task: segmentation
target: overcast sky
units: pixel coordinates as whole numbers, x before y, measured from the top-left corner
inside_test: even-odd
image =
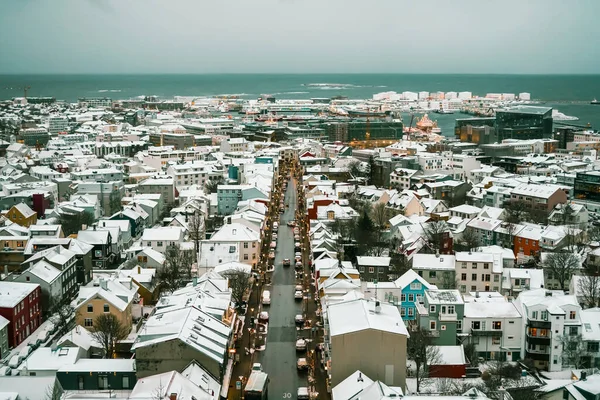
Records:
[[[278,72],[301,73],[321,72],[458,73],[598,73],[600,64],[599,0],[211,0],[0,0],[0,73],[209,73]]]

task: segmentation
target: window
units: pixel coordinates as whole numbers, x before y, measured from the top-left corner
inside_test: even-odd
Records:
[[[436,321],[430,321],[430,330],[436,330]]]
[[[462,293],[466,292],[466,285],[461,285],[460,289]]]
[[[429,310],[430,313],[435,313],[436,311],[436,306],[434,305],[430,305]]]
[[[359,270],[362,274],[363,273],[365,272],[365,268],[361,266],[360,268],[359,266]]]
[[[374,267],[369,267],[369,273],[374,273]]]
[[[501,330],[501,321],[493,321],[492,324],[492,328],[495,330]]]
[[[453,305],[449,305],[448,308],[448,314],[455,314],[455,306]]]
[[[93,320],[90,318],[86,318],[84,321],[84,326],[87,327],[92,327],[93,325]]]
[[[461,264],[461,268],[464,269],[468,268],[467,267],[467,263],[466,262],[462,262]]]
[[[106,375],[99,375],[98,378],[98,388],[99,390],[103,390],[108,389],[108,376]]]
[[[537,311],[533,311],[532,314],[532,319],[537,319],[538,317],[538,313]]]
[[[569,328],[569,335],[574,336],[578,334],[578,327],[574,326]]]
[[[252,248],[255,248],[256,246],[256,242],[252,242]]]
[[[408,301],[410,302],[414,302],[415,298],[414,300],[414,294],[409,294],[408,297]]]
[[[417,282],[413,282],[412,284],[411,282],[410,289],[413,290],[420,290],[421,288],[421,283]]]
[[[461,275],[461,279],[462,281],[466,281],[467,279],[467,275],[466,273],[462,273]]]
[[[472,269],[477,269],[477,263],[472,263]]]
[[[546,311],[541,311],[541,319],[547,321],[548,319],[548,312]]]
[[[400,314],[401,312],[401,317],[404,317],[406,315],[406,311],[405,307],[401,307]]]
[[[473,281],[477,281],[477,274],[472,274],[471,279]]]
[[[401,294],[401,302],[406,302],[406,294]]]
[[[475,330],[479,330],[481,329],[481,325],[480,321],[472,321],[471,324],[471,329]]]
[[[89,313],[93,313],[93,306],[92,304],[88,304],[87,307],[87,312]]]
[[[587,345],[587,351],[591,353],[595,353],[599,352],[600,348],[599,342],[588,342]]]
[[[489,263],[484,263],[483,266],[484,269],[489,269]]]
[[[493,336],[492,339],[492,344],[495,345],[499,345],[501,341],[501,337],[499,336]]]
[[[234,246],[230,246],[229,248],[229,252],[230,254],[235,253],[236,247]]]
[[[569,319],[572,320],[574,320],[576,317],[576,312],[574,311],[570,311],[569,315]]]
[[[499,276],[500,275],[496,274],[494,276],[494,282],[499,282]]]
[[[408,310],[408,316],[412,317],[413,315],[414,317],[414,309],[413,307],[409,307]]]
[[[429,271],[429,278],[436,278],[436,271]]]
[[[104,313],[109,313],[110,311],[110,309],[109,304],[104,304],[103,309]]]
[[[457,330],[458,332],[462,331],[462,320],[458,319],[460,320],[457,320],[457,325],[456,323]]]
[[[244,242],[244,248],[247,249],[249,248],[249,243],[248,242]]]

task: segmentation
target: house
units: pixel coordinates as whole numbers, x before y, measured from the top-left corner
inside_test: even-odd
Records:
[[[89,329],[93,328],[95,319],[101,315],[109,313],[115,315],[124,326],[131,327],[132,323],[132,305],[137,296],[137,286],[131,283],[127,286],[114,277],[109,279],[102,278],[98,278],[86,287],[81,287],[78,295],[73,304],[75,308],[76,316],[76,324],[81,325]]]
[[[433,344],[441,346],[451,346],[457,344],[457,333],[462,331],[462,324],[464,313],[464,302],[458,290],[429,290],[425,292],[423,304],[417,302],[417,309],[419,313],[418,320],[418,325],[422,328],[429,331],[433,339]]]
[[[92,266],[96,269],[107,269],[113,262],[115,256],[112,252],[112,236],[110,231],[93,229],[94,230],[80,230],[77,235],[77,239],[92,246]]]
[[[503,270],[502,285],[502,294],[515,297],[521,292],[525,290],[530,290],[539,289],[544,287],[544,271],[540,269],[512,268],[506,268]]]
[[[474,218],[467,223],[467,230],[472,231],[477,238],[480,245],[495,245],[495,239],[494,232],[496,228],[502,224],[501,220],[489,218],[479,216]]]
[[[501,290],[502,273],[502,261],[500,257],[492,253],[474,252],[455,252],[455,272],[459,288],[462,293],[480,291],[488,292]]]
[[[122,210],[117,212],[109,217],[109,221],[129,221],[129,234],[130,238],[136,238],[142,233],[144,226],[143,219],[141,215],[137,212],[131,208],[125,208]]]
[[[138,381],[128,398],[130,400],[145,400],[151,398],[159,400],[176,400],[172,397],[177,397],[177,400],[185,400],[189,399],[204,400],[218,400],[221,396],[226,397],[227,392],[223,395],[219,382],[204,369],[193,361],[188,367],[184,369],[181,373],[175,370],[145,377],[138,380]]]
[[[63,390],[70,392],[86,394],[96,391],[105,391],[109,389],[118,393],[121,391],[132,390],[137,381],[136,370],[136,361],[133,359],[93,359],[81,358],[72,363],[61,366],[55,373],[57,381]]]
[[[34,332],[42,324],[41,289],[39,284],[15,282],[0,281],[0,315],[9,321],[8,330],[8,342],[10,347],[16,347]]]
[[[143,327],[139,331],[132,348],[135,353],[137,372],[138,378],[144,378],[157,373],[183,370],[188,364],[194,360],[213,376],[222,379],[228,359],[228,350],[233,336],[231,327],[208,314],[194,307],[187,307],[154,315],[147,319]]]
[[[469,363],[466,359],[463,346],[462,344],[460,345],[436,346],[430,346],[433,352],[439,356],[435,359],[431,361],[428,367],[428,374],[429,378],[466,378],[466,367]]]
[[[143,248],[136,256],[137,263],[144,268],[150,268],[160,270],[163,266],[165,262],[165,258],[164,254],[157,251],[150,247]]]
[[[357,400],[361,399],[368,400],[377,400],[399,398],[403,398],[403,392],[402,388],[396,386],[390,387],[381,381],[374,381],[365,374],[358,370],[331,389],[331,396],[332,400]]]
[[[268,201],[269,196],[262,190],[252,185],[246,184],[240,185],[218,185],[217,191],[218,211],[218,215],[231,215],[236,209],[239,201],[254,199],[261,199]]]
[[[570,379],[553,379],[545,381],[545,385],[539,388],[535,391],[541,400],[584,400],[595,399],[600,393],[600,376],[596,374],[588,376],[588,372],[584,370],[577,373],[573,373]]]
[[[415,321],[417,316],[416,303],[423,301],[423,297],[426,290],[438,288],[429,283],[422,277],[413,270],[410,269],[392,283],[363,283],[367,288],[369,293],[376,293],[379,300],[400,307],[400,315],[404,321]]]
[[[587,207],[583,204],[569,203],[559,203],[554,208],[550,214],[548,220],[553,225],[569,225],[581,227],[585,227],[588,223],[589,219],[589,215]]]
[[[357,263],[357,268],[361,275],[361,280],[372,282],[378,282],[382,281],[385,282],[389,281],[390,267],[391,258],[389,257],[361,256],[356,257]]]
[[[545,185],[529,183],[523,183],[512,189],[510,203],[519,202],[524,203],[532,217],[536,219],[540,222],[545,222],[551,214],[557,204],[567,204],[568,195],[562,187],[555,185]]]
[[[227,262],[235,261],[250,265],[255,269],[257,265],[259,258],[261,239],[260,233],[255,231],[247,226],[239,223],[231,223],[223,226],[208,239],[200,242],[200,253],[198,259],[198,264],[207,267],[212,267]]]
[[[158,298],[159,294],[159,286],[156,277],[157,270],[150,268],[143,268],[138,265],[129,270],[123,268],[120,272],[120,276],[122,276],[132,280],[134,284],[138,286],[138,293],[141,299],[143,305],[147,305],[154,304]]]
[[[536,368],[547,370],[551,372],[563,370],[563,362],[569,362],[563,359],[561,338],[565,335],[574,336],[582,333],[581,328],[581,308],[574,295],[566,295],[561,291],[550,291],[543,288],[521,292],[514,302],[522,316],[524,333],[521,345],[521,358],[527,358],[532,359]]]
[[[84,358],[103,358],[103,345],[97,341],[87,329],[77,324],[76,326],[57,340],[56,345],[60,347],[76,347],[82,350]]]
[[[357,370],[363,371],[366,375],[377,379],[390,386],[398,386],[404,390],[406,386],[406,350],[408,334],[397,307],[377,301],[370,301],[359,299],[329,305],[326,312],[327,318],[325,333],[325,362],[329,377],[330,385],[335,386]],[[365,352],[366,347],[369,351]]]
[[[518,259],[526,259],[539,255],[541,247],[542,235],[544,227],[535,224],[523,223],[523,228],[515,234],[514,245],[514,251]]]
[[[420,276],[432,285],[442,288],[449,286],[449,282],[455,285],[455,255],[439,255],[418,253],[413,255],[413,262],[412,269]]]
[[[138,186],[138,190],[140,194],[161,194],[163,197],[163,203],[166,205],[170,205],[174,204],[176,193],[175,183],[173,177],[161,175],[156,177],[147,179],[141,182]]]
[[[31,237],[46,237],[63,238],[64,234],[62,230],[62,226],[60,224],[56,225],[50,225],[52,224],[44,225],[36,225],[38,224],[29,226],[29,230]]]
[[[32,352],[27,358],[25,362],[20,365],[18,369],[20,376],[55,376],[57,372],[61,367],[75,363],[82,355],[81,349],[77,347],[63,347],[59,348],[47,347],[40,347]]]
[[[168,247],[179,246],[184,240],[184,231],[179,227],[160,227],[158,228],[148,228],[143,231],[141,241],[143,246],[147,246],[160,253],[165,253]]]
[[[459,217],[465,219],[470,219],[474,218],[479,215],[482,209],[481,208],[466,204],[462,204],[451,208],[448,210],[450,213],[450,217]]]
[[[110,231],[112,236],[114,236],[112,232],[118,232],[119,246],[120,251],[127,249],[131,246],[133,239],[131,235],[132,230],[130,221],[126,219],[121,220],[117,219],[109,220],[104,219],[99,221],[97,225],[98,229],[105,229]]]
[[[519,360],[523,333],[521,314],[513,302],[508,302],[504,297],[494,298],[488,298],[478,293],[471,301],[465,303],[462,333],[468,335],[466,341],[474,346],[477,357],[484,360],[513,361]]]
[[[36,224],[38,216],[36,212],[31,209],[27,204],[23,203],[19,203],[11,207],[6,215],[9,220],[21,226],[28,227]]]

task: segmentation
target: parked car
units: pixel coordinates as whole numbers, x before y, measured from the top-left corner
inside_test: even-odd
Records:
[[[296,285],[295,287],[295,291],[302,291],[304,290],[303,286],[299,284],[300,285]]]
[[[297,269],[302,269],[302,262],[300,260],[296,260],[295,267]]]
[[[259,371],[263,372],[261,363],[253,363],[252,368],[253,371]]]
[[[295,257],[295,261],[298,263],[299,261],[301,264],[301,257],[300,255],[296,255]]]
[[[304,339],[301,338],[296,341],[296,345],[295,346],[297,351],[306,351],[307,347],[307,341]]]
[[[266,323],[269,321],[269,316],[268,312],[264,311],[261,311],[258,318],[259,320],[259,322]]]
[[[283,266],[285,267],[289,267],[291,264],[291,260],[286,258],[286,259],[283,260]]]
[[[270,252],[269,254],[269,258],[272,259],[276,258],[275,257],[275,253],[274,252]]]
[[[297,363],[297,369],[300,370],[307,370],[308,368],[308,363],[306,358],[298,358]]]
[[[303,298],[303,292],[301,291],[296,290],[294,294],[295,301],[296,300],[302,300]]]
[[[294,235],[294,237],[295,241],[299,241],[300,239],[299,235],[298,234]]]
[[[295,322],[298,324],[303,324],[305,321],[305,319],[303,315],[301,314],[299,314],[295,316]]]
[[[277,233],[273,233],[272,236],[272,240],[276,240],[278,237]]]
[[[272,249],[276,248],[276,242],[274,241],[273,240],[270,244],[270,248]]]
[[[299,387],[297,390],[297,399],[300,400],[309,400],[310,396],[309,395],[308,387]]]
[[[295,221],[293,220],[290,221],[286,224],[291,227],[294,227],[295,225]]]
[[[295,250],[300,250],[301,248],[301,243],[299,242],[295,242]]]

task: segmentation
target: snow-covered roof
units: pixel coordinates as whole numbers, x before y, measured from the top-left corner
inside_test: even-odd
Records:
[[[77,299],[74,301],[77,308],[83,305],[93,297],[97,296],[101,297],[121,311],[124,311],[133,300],[139,287],[133,283],[129,288],[119,281],[115,276],[109,279],[101,278],[92,282],[92,286],[81,287]],[[106,289],[102,288],[105,284]],[[93,285],[98,284],[98,286]]]
[[[214,400],[219,398],[220,392],[210,392],[198,386],[180,373],[176,371],[171,371],[142,378],[138,380],[128,399],[133,400],[144,400],[152,398],[161,399],[168,399],[172,393],[177,393],[177,400]]]
[[[453,290],[449,289],[447,290],[431,290],[425,291],[425,295],[428,300],[428,304],[462,304],[464,303],[460,293],[458,290]]]
[[[380,311],[375,313],[375,302],[361,299],[329,305],[328,313],[331,336],[337,336],[368,329],[378,330],[408,336],[408,332],[400,315],[398,308],[392,305],[380,303]]]
[[[435,286],[428,283],[428,282],[412,269],[408,269],[404,274],[394,281],[395,287],[402,289],[408,286],[415,281],[419,282],[423,285],[425,289],[429,289],[435,287]]]
[[[143,233],[142,237],[142,241],[155,241],[174,242],[178,242],[183,237],[183,233],[180,227],[169,226],[169,227],[150,228],[146,228]]]
[[[83,349],[87,351],[92,347],[101,348],[103,347],[92,335],[87,329],[81,326],[77,325],[69,332],[65,334],[58,340],[57,345],[60,346],[64,343],[68,342]]]
[[[455,255],[443,255],[425,254],[419,253],[413,255],[413,264],[412,268],[418,270],[455,270]]]
[[[211,236],[210,241],[236,242],[245,241],[249,242],[252,241],[256,241],[260,240],[260,235],[255,231],[247,226],[240,223],[232,223],[225,225]]]
[[[383,266],[388,267],[390,264],[391,258],[389,257],[362,256],[361,256],[357,256],[359,257],[356,257],[358,266]]]
[[[24,218],[28,218],[37,213],[31,209],[27,204],[23,203],[19,203],[14,206],[23,216]]]
[[[26,368],[30,371],[57,371],[62,367],[74,364],[79,358],[79,347],[62,347],[58,349],[54,349],[50,347],[40,347],[31,353],[27,359],[26,363],[21,364],[20,368]]]
[[[439,354],[439,357],[432,361],[431,365],[467,365],[468,363],[465,357],[463,345],[448,345],[446,346],[431,346],[431,348]]]
[[[0,281],[0,308],[13,308],[24,299],[31,293],[41,285],[38,284],[30,283],[12,282]]]
[[[107,371],[114,372],[135,372],[135,360],[130,358],[128,359],[91,359],[83,358],[76,361],[75,363],[62,366],[59,370],[61,372],[107,372]]]
[[[47,283],[51,283],[61,275],[61,271],[50,264],[44,260],[40,260],[27,270],[28,272],[42,280]]]
[[[498,301],[490,302],[479,302],[477,298],[472,300],[474,301],[465,303],[464,310],[464,318],[518,318],[522,316],[513,303],[505,301],[503,302]]]
[[[582,327],[581,332],[583,341],[600,341],[600,308],[592,308],[590,309],[583,310],[580,312],[580,316]]]

